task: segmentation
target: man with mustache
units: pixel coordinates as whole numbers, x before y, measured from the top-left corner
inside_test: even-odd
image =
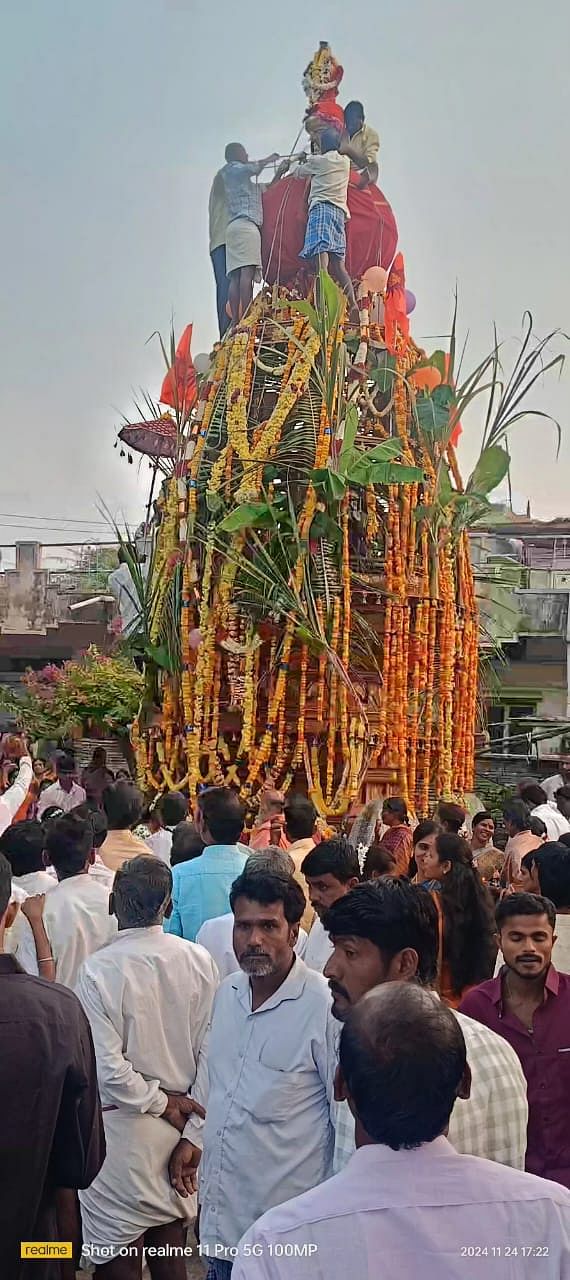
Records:
[[[430,990],[437,978],[438,922],[436,907],[430,894],[401,878],[385,878],[359,885],[337,900],[323,919],[335,948],[324,969],[333,997],[333,1014],[343,1024],[360,998],[373,988],[393,981],[412,983]],[[450,1119],[449,1138],[459,1153],[480,1156],[521,1170],[524,1166],[528,1109],[524,1075],[515,1052],[499,1035],[462,1014],[456,1014],[465,1038],[472,1081],[470,1098],[458,1098]],[[344,1168],[355,1149],[354,1119],[344,1102],[339,1103],[335,1117],[335,1173]]]
[[[570,1188],[570,975],[556,971],[551,961],[555,939],[556,911],[550,899],[537,895],[521,893],[503,897],[496,910],[498,939],[505,963],[497,977],[482,984],[467,994],[460,1007],[461,1011],[495,1031],[511,1045],[518,1055],[527,1081],[529,1116],[526,1170]]]
[[[264,1211],[317,1185],[331,1175],[334,1140],[331,1112],[338,1040],[327,983],[319,972],[310,971],[294,951],[305,903],[304,894],[292,876],[247,868],[232,885],[230,903],[234,916],[233,946],[241,971],[227,976],[215,996],[208,1056],[210,1090],[204,1132],[204,1151],[200,1169],[201,1247],[209,1262],[208,1280],[228,1280],[241,1236]],[[184,1144],[179,1144],[174,1184],[183,1195]]]

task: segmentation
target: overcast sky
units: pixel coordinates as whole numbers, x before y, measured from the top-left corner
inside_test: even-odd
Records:
[[[470,331],[470,354],[474,364],[491,345],[493,320],[503,338],[515,341],[525,307],[532,311],[537,332],[570,327],[568,301],[570,282],[568,157],[570,8],[567,0],[360,0],[356,6],[334,0],[239,0],[0,0],[2,195],[0,218],[3,305],[0,318],[2,461],[0,476],[0,541],[6,543],[42,527],[45,542],[84,536],[99,519],[98,498],[132,521],[138,520],[149,473],[126,465],[113,449],[116,424],[132,410],[132,390],[142,385],[156,395],[163,372],[159,347],[149,334],[195,322],[195,353],[208,349],[215,336],[213,291],[207,239],[208,188],[228,140],[242,138],[252,156],[291,148],[305,107],[300,77],[320,39],[328,39],[346,69],[341,101],[360,96],[382,140],[380,183],[397,214],[409,285],[419,298],[412,331],[418,340],[448,332],[455,282],[459,288],[461,332]],[[558,462],[549,426],[530,423],[512,436],[513,486],[539,516],[568,514],[569,431]],[[541,406],[567,421],[568,375],[540,390]],[[462,460],[465,470],[478,449],[478,423],[474,419],[463,437]]]

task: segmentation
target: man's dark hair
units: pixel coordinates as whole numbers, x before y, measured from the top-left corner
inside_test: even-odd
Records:
[[[125,781],[111,783],[103,792],[103,807],[107,817],[109,830],[123,830],[130,829],[140,820],[143,808],[143,795],[133,784]]]
[[[315,878],[327,874],[334,876],[339,882],[345,884],[351,879],[355,877],[360,880],[361,876],[358,854],[346,838],[339,837],[322,841],[311,850],[305,857],[301,865],[302,874],[306,877]]]
[[[437,817],[441,825],[445,827],[450,834],[458,834],[464,825],[466,817],[466,811],[459,805],[452,802],[441,801],[437,807]]]
[[[437,820],[428,818],[419,822],[413,832],[412,839],[414,849],[419,841],[423,840],[441,831],[441,825]]]
[[[169,867],[160,859],[150,854],[141,855],[126,861],[118,868],[113,883],[112,898],[113,910],[121,928],[149,927],[161,923],[172,892],[172,875]]]
[[[320,144],[321,154],[325,154],[333,151],[338,150],[340,142],[340,131],[332,127],[327,127],[322,132],[320,136]]]
[[[352,114],[358,114],[364,122],[365,117],[363,104],[357,100],[352,100],[348,103],[347,103],[344,109],[345,117],[347,113]]]
[[[529,807],[534,808],[547,803],[547,795],[543,788],[537,783],[533,782],[529,782],[521,785],[519,789],[521,798]]]
[[[472,819],[472,830],[483,821],[494,821],[492,813],[488,811],[481,811],[474,815]]]
[[[343,1027],[340,1045],[340,1066],[354,1109],[363,1128],[374,1141],[395,1150],[416,1148],[432,1141],[446,1130],[466,1067],[466,1045],[459,1021],[444,1004],[414,984],[393,982],[372,989],[355,1005]]]
[[[570,786],[564,785],[557,790],[555,794],[555,798],[558,799],[559,797],[565,800],[570,801]]]
[[[362,883],[336,901],[325,914],[323,924],[333,942],[338,938],[351,936],[369,940],[389,960],[406,948],[414,949],[418,956],[417,980],[423,984],[434,984],[437,974],[438,938],[438,913],[431,895],[419,886],[413,886],[406,879],[386,877],[381,879]]]
[[[66,775],[75,774],[76,770],[76,766],[74,758],[67,754],[63,754],[56,760],[56,772],[58,775]]]
[[[78,817],[73,811],[51,821],[45,832],[45,848],[49,861],[54,867],[60,880],[81,873],[93,848],[93,829],[89,819]]]
[[[245,818],[245,809],[235,791],[228,787],[221,786],[207,789],[200,797],[199,805],[205,826],[216,844],[235,844],[239,839],[243,829]]]
[[[53,805],[48,807],[42,812],[41,823],[45,831],[50,822],[59,817],[64,816],[64,812],[60,806]]]
[[[40,823],[36,821],[23,821],[14,824],[7,828],[0,837],[0,851],[8,860],[11,866],[13,875],[17,877],[36,871],[44,869],[43,857],[44,843],[44,831]]]
[[[365,856],[362,872],[362,879],[365,881],[369,880],[374,872],[380,875],[393,875],[396,864],[395,860],[388,850],[384,849],[381,844],[373,844],[368,849]]]
[[[312,800],[300,793],[290,793],[286,798],[284,808],[285,825],[292,842],[302,839],[308,839],[312,837],[317,819],[317,812]]]
[[[189,861],[201,855],[204,849],[205,845],[194,824],[185,820],[177,825],[172,832],[171,865],[173,867],[183,862]]]
[[[12,889],[11,885],[12,875],[12,869],[10,864],[4,854],[0,852],[0,919],[4,916],[11,898]]]
[[[283,876],[274,872],[250,870],[244,872],[234,881],[230,893],[230,908],[234,911],[237,900],[243,897],[266,906],[281,901],[286,920],[290,924],[299,924],[306,907],[306,900],[302,889],[293,877]]]
[[[530,822],[530,830],[532,834],[542,839],[547,835],[547,829],[546,825],[542,819],[531,813]]]
[[[384,800],[382,808],[382,813],[388,812],[397,815],[404,824],[409,824],[408,812],[406,804],[403,798],[398,796],[393,796]]]
[[[244,148],[242,143],[228,143],[225,149],[225,159],[228,163],[236,161],[241,162],[243,159]]]
[[[517,893],[503,897],[496,906],[495,915],[497,930],[500,933],[502,927],[505,922],[515,916],[537,916],[546,915],[551,926],[554,930],[556,922],[556,912],[553,903],[545,897],[528,893]]]
[[[512,798],[503,802],[503,816],[505,821],[513,825],[519,833],[530,830],[530,810],[527,804],[521,799]]]
[[[108,831],[108,823],[106,815],[98,806],[96,801],[86,801],[80,805],[75,807],[71,812],[82,818],[86,818],[90,821],[93,832],[93,847],[98,850],[105,841]]]
[[[523,857],[521,865],[530,872],[535,865],[537,870],[541,894],[547,899],[551,901],[557,909],[570,908],[570,852],[565,844],[558,842],[546,842],[535,850],[531,851]],[[0,839],[0,849],[3,843]]]
[[[189,808],[189,800],[180,792],[166,792],[160,796],[156,806],[164,827],[169,828],[173,828],[186,819]]]

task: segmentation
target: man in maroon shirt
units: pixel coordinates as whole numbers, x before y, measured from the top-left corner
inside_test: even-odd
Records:
[[[504,897],[496,909],[498,937],[505,963],[499,975],[470,991],[459,1006],[461,1012],[481,1022],[504,1037],[517,1052],[527,1081],[529,1112],[526,1170],[570,1188],[570,976],[557,971],[550,962],[555,936],[556,913],[552,902],[544,897],[523,893]]]

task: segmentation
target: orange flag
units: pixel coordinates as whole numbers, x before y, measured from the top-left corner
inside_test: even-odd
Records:
[[[386,288],[385,301],[385,341],[388,351],[392,354],[396,354],[396,335],[398,328],[404,337],[409,337],[409,321],[406,311],[404,258],[402,254],[398,252],[390,270]]]
[[[159,397],[159,401],[181,411],[184,417],[188,416],[197,399],[197,378],[191,354],[191,344],[193,325],[189,324],[184,331],[176,349],[174,366],[169,369],[164,379]]]
[[[455,448],[458,443],[463,431],[462,425],[460,421],[457,421],[450,436],[450,444]],[[449,372],[450,374],[450,357],[449,353],[446,353],[446,364],[445,368],[446,378],[446,382],[450,384]],[[451,384],[455,389],[455,383]]]

